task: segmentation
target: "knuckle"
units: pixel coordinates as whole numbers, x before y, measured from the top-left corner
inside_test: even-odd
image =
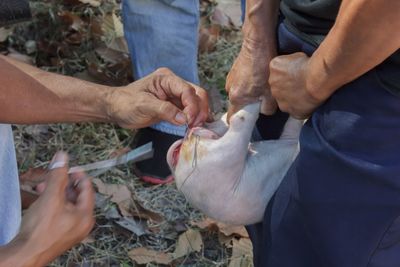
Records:
[[[286,112],[290,113],[289,110],[290,112],[290,108],[288,104],[281,102],[278,101],[278,105],[280,110]]]
[[[166,75],[171,74],[172,72],[169,68],[165,67],[161,67],[159,68],[154,72],[159,74]]]

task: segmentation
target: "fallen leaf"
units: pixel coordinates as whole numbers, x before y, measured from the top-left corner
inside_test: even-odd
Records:
[[[131,215],[138,218],[146,220],[152,220],[152,221],[160,223],[161,222],[164,220],[163,216],[155,212],[149,210],[143,207],[138,200],[134,197],[133,198],[133,202],[132,207],[130,210]]]
[[[119,51],[106,47],[100,47],[95,49],[95,52],[105,61],[114,64],[118,63],[125,60],[129,59],[128,55]],[[131,150],[131,148],[127,147],[126,147],[119,149],[115,150],[115,152],[120,151],[121,151],[121,155]]]
[[[106,15],[103,20],[102,29],[104,33],[106,38],[110,38],[110,39],[122,37],[124,36],[123,25],[121,21],[114,12]]]
[[[131,197],[131,193],[127,186],[118,184],[107,184],[103,182],[99,179],[94,177],[93,182],[97,187],[98,188],[98,192],[107,196],[111,197],[111,201],[117,204],[123,216],[131,216],[129,209],[130,209]]]
[[[110,42],[107,42],[106,44],[108,48],[121,52],[125,54],[129,54],[129,50],[128,45],[126,39],[122,36],[120,37],[112,38],[114,39]]]
[[[120,219],[122,217],[115,206],[111,205],[110,205],[105,214],[105,217],[108,219]]]
[[[200,228],[201,229],[213,229],[217,228],[220,232],[227,236],[231,236],[232,235],[240,237],[244,237],[248,238],[249,236],[244,226],[234,226],[218,222],[210,218],[209,218],[204,219],[204,220],[196,222],[192,222],[191,224]]]
[[[143,247],[139,248],[135,248],[128,252],[128,256],[134,261],[138,264],[146,264],[150,263],[165,264],[165,265],[170,264],[173,260],[173,259],[170,255],[163,252],[155,251]]]
[[[76,31],[79,31],[84,28],[85,24],[83,20],[77,15],[71,12],[67,11],[60,11],[58,14],[58,15],[62,21],[66,24],[72,29]]]
[[[202,249],[203,243],[201,235],[199,231],[192,229],[187,230],[187,231],[180,235],[174,252],[172,254],[173,258],[176,259],[184,256],[189,254],[193,252],[198,252]]]
[[[138,236],[141,236],[146,234],[146,227],[144,223],[142,222],[138,222],[133,219],[129,218],[122,218],[119,220],[114,222],[123,228],[133,233]]]
[[[228,266],[229,267],[248,267],[253,266],[253,253],[252,244],[249,238],[240,238],[239,240],[235,239],[233,241],[232,253],[231,260]]]
[[[156,222],[161,222],[165,219],[161,215],[155,212],[149,210],[143,207],[130,191],[127,186],[123,185],[113,184],[107,184],[103,182],[98,178],[94,178],[93,183],[97,186],[98,192],[104,195],[111,197],[111,201],[117,204],[119,209],[124,217],[135,217],[146,220],[150,219]]]

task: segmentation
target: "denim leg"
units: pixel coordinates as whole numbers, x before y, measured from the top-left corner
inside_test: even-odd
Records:
[[[11,241],[16,235],[18,233],[21,221],[21,209],[19,185],[15,151],[11,126],[9,125],[0,124],[0,247]]]
[[[245,18],[246,4],[246,0],[241,0],[241,7],[242,15],[241,19],[242,17],[242,22],[244,22]]]
[[[199,83],[197,65],[198,38],[199,16],[199,0],[123,0],[123,16],[125,36],[128,44],[132,60],[134,76],[136,80],[151,73],[160,67],[166,67],[172,70],[175,74],[188,81],[197,84]],[[185,132],[185,127],[181,126],[176,126],[166,122],[162,122],[152,126],[152,128],[171,134],[179,135],[183,136]]]

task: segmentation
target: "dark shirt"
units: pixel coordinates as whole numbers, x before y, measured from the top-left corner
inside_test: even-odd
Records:
[[[281,0],[281,11],[285,18],[284,22],[288,29],[305,41],[313,45],[318,46],[323,40],[333,25],[339,10],[341,0]],[[382,63],[376,67],[376,72],[380,80],[389,91],[398,95],[400,95],[400,49]],[[390,33],[387,34],[400,34],[396,32]]]

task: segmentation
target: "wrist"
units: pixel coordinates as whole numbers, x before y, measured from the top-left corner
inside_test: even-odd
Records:
[[[31,267],[42,266],[46,264],[45,262],[40,262],[40,254],[35,251],[37,246],[34,242],[30,242],[29,239],[19,234],[17,237],[8,244],[0,249],[0,267],[6,266],[23,267]]]
[[[101,106],[102,106],[102,111],[104,118],[105,122],[112,123],[116,121],[112,118],[116,117],[114,115],[116,111],[116,100],[117,102],[116,96],[118,88],[119,87],[107,87],[106,91],[103,98]]]
[[[306,64],[305,69],[305,87],[308,93],[318,102],[322,103],[332,95],[336,90],[340,86],[335,83],[336,78],[334,76],[323,62],[320,62],[319,58],[313,55]]]
[[[273,41],[266,40],[262,41],[251,39],[253,38],[245,37],[243,40],[241,50],[240,52],[246,56],[251,58],[256,59],[263,61],[267,65],[268,65],[270,60],[277,55],[277,51],[275,42]]]

